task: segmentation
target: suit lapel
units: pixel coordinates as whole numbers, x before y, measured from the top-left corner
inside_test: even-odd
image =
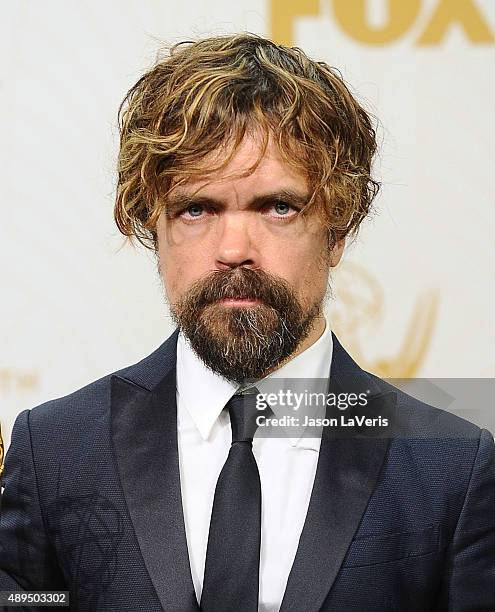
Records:
[[[280,610],[280,612],[316,612],[320,610],[333,584],[377,482],[387,451],[389,439],[377,436],[374,429],[350,429],[344,434],[335,435],[331,428],[324,428],[314,483],[306,518]],[[377,389],[371,378],[352,361],[334,336],[334,349],[329,386],[329,391],[333,392]],[[376,394],[368,400],[367,413],[392,418],[396,401],[395,393]]]
[[[164,610],[178,612],[191,612],[199,609],[196,601],[189,563],[181,497],[177,435],[176,396],[176,372],[174,364],[160,383],[151,391],[118,376],[112,377],[112,435],[121,482],[132,522],[147,569]]]

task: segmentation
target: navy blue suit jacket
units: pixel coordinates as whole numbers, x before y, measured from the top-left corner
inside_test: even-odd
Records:
[[[180,490],[176,420],[176,331],[163,345],[141,362],[97,381],[68,396],[19,414],[6,460],[0,529],[0,590],[70,590],[72,611],[189,612],[198,611],[189,565]],[[282,612],[349,611],[356,612],[495,611],[495,454],[492,434],[464,420],[417,401],[359,368],[334,337],[334,350],[328,385],[344,389],[347,381],[371,391],[369,414],[388,414],[399,423],[400,435],[384,437],[374,428],[360,427],[348,436],[334,437],[325,429],[310,504],[281,608]]]

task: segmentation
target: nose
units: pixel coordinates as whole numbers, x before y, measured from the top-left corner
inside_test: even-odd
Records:
[[[243,266],[255,266],[257,262],[249,220],[246,217],[250,214],[245,211],[233,211],[224,215],[220,223],[216,253],[216,263],[217,269],[221,270]]]

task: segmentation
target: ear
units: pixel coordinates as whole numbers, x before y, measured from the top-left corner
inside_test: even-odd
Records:
[[[334,244],[330,251],[330,257],[329,259],[330,263],[330,267],[334,267],[337,266],[341,259],[344,250],[345,244],[345,238],[342,238]]]

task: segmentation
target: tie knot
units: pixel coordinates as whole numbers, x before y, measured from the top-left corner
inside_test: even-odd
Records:
[[[257,418],[260,415],[266,414],[269,409],[266,405],[261,409],[257,406],[257,400],[258,390],[254,387],[254,392],[239,394],[235,394],[229,401],[226,406],[229,412],[232,432],[232,443],[239,442],[251,442],[258,427]]]

